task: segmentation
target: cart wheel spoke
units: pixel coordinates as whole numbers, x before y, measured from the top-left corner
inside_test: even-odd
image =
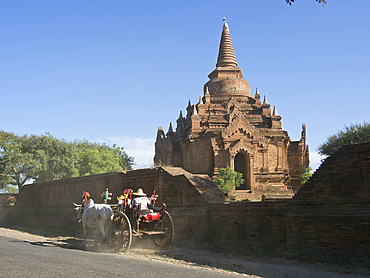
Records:
[[[156,226],[157,230],[163,231],[165,233],[157,235],[154,235],[154,242],[161,248],[165,248],[170,245],[173,241],[174,237],[174,224],[172,218],[169,213],[166,210],[164,214],[162,220],[158,222]]]
[[[112,236],[111,238],[116,250],[120,252],[127,252],[129,249],[131,245],[132,239],[132,233],[131,226],[130,222],[128,218],[125,214],[118,212],[114,214],[114,216],[112,224]]]

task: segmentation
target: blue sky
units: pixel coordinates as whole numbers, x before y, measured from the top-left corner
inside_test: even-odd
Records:
[[[167,130],[170,122],[175,123],[180,110],[184,111],[189,99],[196,104],[210,73],[215,67],[224,16],[229,25],[237,61],[252,89],[259,88],[261,95],[266,94],[269,104],[275,105],[292,140],[299,140],[302,123],[306,123],[313,169],[318,166],[317,147],[330,135],[350,124],[369,121],[370,55],[370,1],[327,0],[325,7],[312,0],[299,0],[290,7],[284,0],[209,1],[26,1],[0,1],[0,129],[21,135],[50,133],[55,137],[69,140],[84,139],[123,146],[130,155],[135,157],[137,168],[151,166],[154,153],[154,143],[158,125]]]

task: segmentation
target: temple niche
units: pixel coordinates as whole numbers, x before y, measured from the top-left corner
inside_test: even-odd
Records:
[[[242,71],[237,65],[228,25],[225,21],[223,27],[216,69],[208,75],[210,80],[204,85],[204,91],[197,104],[188,103],[185,117],[181,110],[176,123],[176,130],[174,131],[171,122],[167,134],[159,126],[156,140],[154,161],[155,165],[182,167],[189,172],[199,174],[207,174],[212,177],[218,173],[220,168],[230,167],[243,174],[245,183],[235,191],[239,197],[251,200],[291,198],[296,190],[300,187],[300,176],[309,165],[309,154],[306,139],[306,126],[302,124],[302,138],[298,141],[292,142],[287,132],[282,127],[281,117],[278,113],[276,107],[271,108],[265,94],[262,102],[258,87],[252,96],[249,83],[243,77]]]

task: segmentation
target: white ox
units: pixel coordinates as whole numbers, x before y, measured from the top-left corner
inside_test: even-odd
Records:
[[[114,214],[110,206],[106,204],[95,204],[93,200],[89,199],[84,206],[73,204],[77,207],[75,209],[77,212],[77,221],[82,221],[85,243],[86,241],[89,229],[94,231],[94,240],[95,238],[95,233],[99,230],[103,238],[103,243],[108,242],[110,234],[110,229]]]

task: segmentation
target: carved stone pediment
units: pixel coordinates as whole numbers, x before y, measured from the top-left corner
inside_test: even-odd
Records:
[[[241,139],[237,141],[230,145],[229,150],[230,155],[233,157],[235,157],[235,156],[238,152],[243,151],[249,154],[250,157],[253,157],[255,152],[255,148],[257,148],[249,141],[247,141],[242,138]]]
[[[269,140],[263,135],[252,125],[246,120],[244,115],[240,112],[236,111],[228,126],[223,130],[221,134],[222,138],[226,141],[231,138],[234,134],[241,133],[241,132],[247,136],[247,137],[252,139],[252,141],[257,143],[264,148],[268,146],[269,144]]]

